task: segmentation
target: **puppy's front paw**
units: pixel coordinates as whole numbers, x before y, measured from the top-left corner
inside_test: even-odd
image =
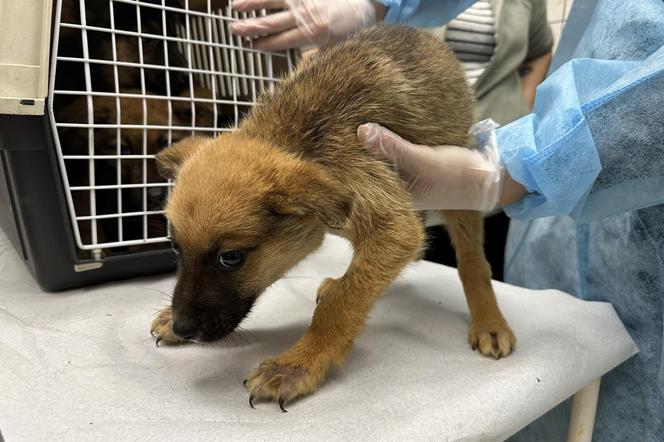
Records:
[[[324,378],[324,371],[291,359],[283,356],[264,360],[245,382],[245,386],[249,388],[250,392],[249,404],[253,408],[254,399],[265,399],[278,402],[282,411],[287,412],[284,408],[285,403],[301,396],[314,392],[322,382]]]
[[[477,349],[483,355],[492,357],[498,359],[509,355],[513,350],[516,344],[516,339],[511,329],[504,319],[485,323],[472,323],[469,332],[469,341],[473,350]]]
[[[172,330],[172,322],[173,318],[172,309],[170,306],[159,311],[153,320],[151,326],[151,333],[156,339],[156,344],[158,347],[160,343],[175,344],[184,342],[174,334]]]

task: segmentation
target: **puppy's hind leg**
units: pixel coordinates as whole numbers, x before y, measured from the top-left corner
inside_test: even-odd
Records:
[[[473,211],[445,211],[446,225],[456,252],[458,272],[463,285],[471,316],[471,321],[469,333],[469,341],[472,348],[477,349],[484,355],[498,358],[509,355],[512,351],[516,344],[516,338],[499,309],[491,283],[491,269],[485,257],[483,247],[483,218],[481,212]]]
[[[387,285],[417,256],[423,244],[424,238],[422,227],[414,213],[405,211],[391,216],[372,214],[377,223],[365,223],[374,227],[369,231],[364,223],[355,221],[354,231],[349,235],[354,246],[354,255],[351,263],[345,274],[340,279],[326,279],[319,290],[319,301],[310,327],[304,336],[291,348],[277,357],[264,361],[251,375],[246,384],[251,393],[250,402],[256,397],[278,401],[282,407],[284,402],[315,391],[322,382],[331,366],[342,362],[346,353],[361,330],[376,299]]]

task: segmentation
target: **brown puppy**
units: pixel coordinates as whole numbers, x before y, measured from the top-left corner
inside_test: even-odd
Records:
[[[332,365],[339,364],[363,326],[374,301],[410,261],[417,258],[425,242],[423,229],[406,188],[393,170],[358,144],[356,129],[362,122],[378,122],[415,143],[429,145],[467,145],[472,116],[471,94],[452,52],[440,41],[417,30],[401,27],[375,27],[309,58],[253,109],[236,132],[211,139],[189,138],[163,151],[157,159],[161,172],[178,180],[167,202],[166,213],[172,224],[172,235],[179,248],[179,275],[171,306],[161,311],[151,326],[158,339],[173,342],[190,339],[203,342],[219,339],[232,331],[248,313],[257,297],[296,263],[321,245],[326,228],[336,230],[353,243],[354,257],[344,277],[324,280],[318,291],[318,302],[309,331],[288,351],[259,365],[246,382],[253,397],[285,401],[315,391]],[[500,312],[491,285],[491,272],[483,254],[482,214],[478,212],[458,211],[444,213],[458,257],[458,266],[471,314],[469,343],[483,354],[498,358],[510,354],[515,344],[515,337]]]

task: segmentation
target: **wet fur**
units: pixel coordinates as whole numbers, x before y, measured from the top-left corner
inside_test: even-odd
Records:
[[[417,258],[425,244],[424,230],[409,195],[395,171],[359,145],[355,131],[361,123],[376,121],[415,143],[430,145],[466,145],[468,129],[473,120],[471,92],[451,51],[440,41],[421,32],[403,27],[376,27],[303,61],[272,93],[265,95],[236,131],[213,140],[187,139],[161,152],[157,161],[163,175],[178,178],[166,208],[176,242],[180,243],[179,275],[172,306],[162,311],[153,324],[153,331],[164,340],[178,341],[169,318],[201,318],[201,341],[216,339],[232,331],[246,306],[301,259],[320,246],[327,228],[336,230],[353,243],[354,257],[344,277],[324,280],[318,291],[319,301],[309,330],[291,349],[262,363],[247,379],[251,395],[283,402],[316,390],[332,365],[339,364],[361,330],[374,301],[408,263]],[[510,354],[516,340],[499,310],[491,285],[491,272],[483,253],[482,215],[475,211],[445,212],[471,314],[469,341],[480,352],[497,358]],[[232,271],[220,270],[210,258],[223,250],[247,250],[244,266]],[[222,321],[226,327],[211,326]]]

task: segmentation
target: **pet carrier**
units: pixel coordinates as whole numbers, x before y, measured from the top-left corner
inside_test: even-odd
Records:
[[[252,49],[251,43],[230,34],[228,24],[241,17],[230,9],[229,0],[56,0],[0,0],[0,224],[44,290],[57,290],[122,278],[172,270],[175,263],[162,206],[171,183],[157,175],[154,155],[165,146],[192,134],[210,136],[233,128],[263,90],[272,88],[280,75],[288,71],[294,61],[292,53],[266,53]]]

